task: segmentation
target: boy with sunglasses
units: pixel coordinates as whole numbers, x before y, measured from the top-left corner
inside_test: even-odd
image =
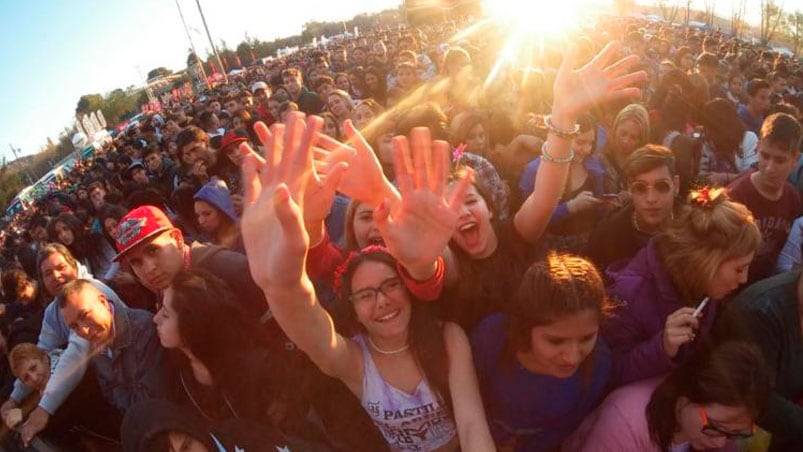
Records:
[[[766,118],[761,128],[758,149],[758,170],[744,175],[727,186],[730,198],[743,204],[750,210],[762,234],[763,243],[749,269],[748,283],[752,283],[772,275],[782,248],[786,242],[792,223],[801,213],[803,206],[799,192],[788,181],[789,176],[795,169],[800,156],[801,125],[793,116],[783,113],[777,113]]]
[[[633,257],[672,217],[680,185],[679,178],[675,169],[675,160],[672,151],[662,146],[654,145],[647,145],[633,152],[623,165],[631,201],[611,212],[602,219],[591,234],[585,253],[602,271],[613,263],[626,261]]]

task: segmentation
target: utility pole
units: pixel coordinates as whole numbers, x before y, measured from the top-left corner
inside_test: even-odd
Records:
[[[30,173],[29,168],[23,165],[22,170],[22,171],[26,178],[29,185],[33,183],[33,180]],[[14,156],[15,162],[18,158],[18,152],[22,151],[18,149],[15,149],[9,142],[9,146]]]
[[[228,80],[225,68],[219,55],[210,33],[200,4],[200,0],[196,0],[196,2],[208,38],[214,54],[216,58],[221,69],[222,74],[224,79],[224,83],[228,84]]]
[[[179,3],[179,0],[175,0],[176,4],[182,23],[193,53],[198,57],[198,52],[197,52],[190,34],[185,20]],[[202,63],[201,65],[199,61],[200,70],[204,80],[206,81],[207,77]]]

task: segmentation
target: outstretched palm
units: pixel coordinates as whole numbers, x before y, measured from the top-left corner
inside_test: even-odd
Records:
[[[588,63],[579,69],[575,69],[577,56],[577,49],[570,49],[558,71],[554,85],[554,100],[552,110],[553,114],[563,114],[573,119],[586,112],[596,105],[619,99],[629,99],[638,98],[640,94],[639,88],[627,88],[627,86],[646,79],[648,75],[642,71],[630,73],[629,68],[639,61],[639,56],[632,55],[615,62],[611,62],[621,47],[620,43],[615,41],[610,43]]]
[[[321,125],[321,118],[310,117],[305,125],[303,113],[292,113],[286,127],[280,124],[274,126],[271,133],[261,122],[255,128],[265,149],[264,158],[260,158],[247,144],[240,145],[244,156],[243,166],[244,206],[241,227],[251,273],[255,281],[264,289],[270,287],[296,287],[304,276],[304,262],[309,239],[303,225],[304,196],[313,176],[311,149],[314,135]]]
[[[432,142],[428,128],[416,128],[411,132],[412,152],[407,137],[400,136],[393,139],[394,149],[394,164],[401,195],[401,201],[392,205],[386,201],[374,213],[374,219],[388,249],[394,257],[414,275],[421,269],[429,268],[445,249],[454,231],[458,218],[457,212],[472,181],[468,176],[461,180],[448,201],[444,197],[448,176],[448,165],[449,145],[442,141]]]

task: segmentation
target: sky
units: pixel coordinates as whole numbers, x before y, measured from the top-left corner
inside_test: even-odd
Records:
[[[72,123],[77,102],[81,95],[95,93],[104,94],[118,88],[144,84],[148,70],[161,66],[176,70],[184,68],[189,44],[181,22],[175,0],[49,0],[0,0],[0,86],[4,107],[0,111],[0,156],[13,160],[9,144],[21,149],[21,155],[35,154],[46,142],[48,136],[55,139],[64,128]],[[286,1],[272,0],[200,0],[207,23],[217,46],[222,38],[232,50],[248,35],[266,41],[301,33],[302,25],[311,20],[344,20],[362,12],[373,12],[400,5],[400,0],[352,0],[344,1],[322,0]],[[195,0],[178,0],[198,53],[204,56],[209,48]]]
[[[5,106],[0,111],[0,156],[13,160],[9,144],[21,149],[21,156],[37,153],[49,137],[54,138],[74,120],[74,109],[81,94],[102,94],[131,85],[142,85],[149,70],[161,66],[176,70],[184,68],[189,44],[181,22],[175,0],[49,0],[0,0],[0,91]],[[265,41],[301,33],[303,23],[312,20],[324,21],[348,19],[361,12],[373,12],[400,5],[401,0],[314,0],[292,1],[268,0],[201,0],[207,22],[216,44],[223,39],[232,50],[248,35]],[[209,48],[195,0],[178,0],[198,53],[205,56]],[[729,15],[731,0],[717,0],[717,9],[722,16]],[[749,14],[757,17],[756,0],[748,0]],[[694,0],[693,4],[701,8],[704,0]],[[803,0],[785,0],[794,4]]]

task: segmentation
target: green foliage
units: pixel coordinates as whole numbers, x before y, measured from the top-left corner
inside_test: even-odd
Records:
[[[150,70],[147,75],[147,79],[150,80],[161,76],[165,76],[169,75],[173,73],[173,71],[164,67],[160,67]]]
[[[100,109],[103,102],[103,97],[99,94],[87,94],[80,97],[76,109],[76,113],[83,114],[87,114]]]

